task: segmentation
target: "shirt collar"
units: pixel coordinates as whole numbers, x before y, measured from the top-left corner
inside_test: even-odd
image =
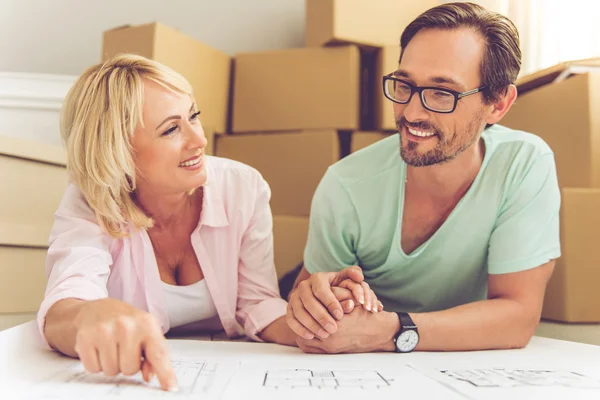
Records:
[[[214,178],[214,171],[211,166],[209,157],[207,157],[206,161],[207,176],[207,180],[203,188],[203,202],[200,219],[200,225],[204,225],[214,227],[224,227],[229,225],[228,217],[225,211],[224,204],[221,191],[222,187],[219,182],[210,180]]]

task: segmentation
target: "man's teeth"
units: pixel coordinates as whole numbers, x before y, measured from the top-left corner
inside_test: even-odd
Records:
[[[436,133],[430,132],[425,132],[419,131],[409,128],[408,127],[408,131],[413,135],[421,137],[429,137],[434,135]]]
[[[179,166],[182,167],[187,167],[192,166],[197,164],[201,161],[201,157],[198,157],[198,158],[188,161],[180,163]]]

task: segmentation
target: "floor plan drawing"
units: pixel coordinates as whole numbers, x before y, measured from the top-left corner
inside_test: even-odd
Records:
[[[525,369],[483,368],[478,369],[439,370],[440,373],[449,378],[468,383],[476,387],[508,387],[531,386],[558,386],[580,388],[600,388],[600,381],[596,380],[575,372]]]
[[[321,389],[343,389],[347,388],[364,389],[375,389],[386,388],[392,386],[394,381],[386,378],[376,371],[350,370],[345,371],[339,370],[323,370],[301,369],[289,370],[267,371],[264,376],[263,387],[279,389],[286,388],[305,388],[309,387]]]
[[[143,398],[189,398],[200,395],[207,399],[214,391],[220,392],[219,388],[215,388],[216,375],[219,367],[218,363],[204,360],[197,360],[175,359],[172,363],[178,382],[178,392],[168,392],[161,390],[158,382],[155,377],[150,383],[143,381],[140,373],[130,377],[124,376],[111,377],[101,374],[88,374],[80,363],[70,368],[65,369],[52,376],[46,383],[41,385],[38,391],[25,395],[22,399],[35,398],[47,400],[61,399],[100,398],[116,399]],[[225,385],[220,385],[222,390]]]

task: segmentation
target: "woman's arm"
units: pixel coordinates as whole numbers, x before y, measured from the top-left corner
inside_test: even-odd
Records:
[[[79,299],[68,298],[59,301],[52,305],[46,315],[44,331],[46,340],[52,348],[68,356],[78,358],[78,354],[75,350],[75,340],[77,332],[76,322],[76,317],[80,312],[85,302]]]
[[[280,297],[274,262],[273,249],[273,226],[271,210],[269,205],[270,195],[269,186],[258,172],[253,169],[246,182],[250,184],[248,198],[253,198],[252,213],[242,237],[238,266],[238,292],[236,317],[238,321],[244,328],[246,336],[254,340],[293,345],[295,342],[283,318],[286,314],[287,302]]]
[[[77,300],[95,300],[108,297],[106,285],[109,276],[112,263],[112,257],[109,250],[110,242],[110,237],[102,231],[97,222],[94,213],[85,200],[78,188],[71,183],[67,188],[59,207],[56,213],[49,241],[49,247],[46,259],[46,272],[48,280],[45,295],[37,315],[38,326],[44,340],[47,340],[45,332],[48,327],[46,318],[49,311],[57,303],[62,300],[69,299],[69,301],[58,307],[67,315],[61,315],[59,320],[55,319],[50,323],[50,329],[56,337],[60,336],[61,328],[70,329],[69,325],[64,323],[76,312],[78,305]]]
[[[286,322],[285,317],[283,316],[277,319],[261,331],[258,335],[263,341],[268,342],[275,343],[292,346],[297,346],[296,340],[297,336],[291,329]]]
[[[49,346],[66,355],[80,358],[86,370],[93,373],[101,372],[112,377],[120,373],[131,375],[141,370],[144,378],[149,381],[151,373],[155,374],[164,389],[174,389],[177,384],[176,377],[169,359],[166,342],[159,323],[155,317],[124,302],[109,298],[106,286],[112,263],[112,258],[109,248],[112,239],[98,226],[94,213],[75,186],[70,184],[55,215],[46,262],[48,281],[45,296],[38,313],[38,323],[42,336]]]
[[[52,305],[46,316],[46,337],[50,345],[66,355],[79,358],[88,372],[95,373],[101,372],[109,376],[115,376],[119,374],[132,375],[141,370],[144,380],[150,381],[152,373],[156,375],[164,390],[175,390],[177,386],[177,379],[168,355],[168,349],[158,320],[150,314],[124,302],[111,298],[89,301],[68,298],[59,301]]]

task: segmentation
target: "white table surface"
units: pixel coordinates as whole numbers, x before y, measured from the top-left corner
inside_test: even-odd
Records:
[[[206,356],[230,358],[259,358],[264,362],[278,359],[297,360],[300,364],[310,362],[323,362],[331,360],[349,364],[388,363],[392,360],[401,360],[412,365],[428,364],[460,366],[495,365],[509,365],[513,363],[521,363],[525,360],[529,364],[552,369],[556,368],[578,371],[600,381],[600,346],[583,344],[539,337],[534,337],[526,348],[517,350],[441,353],[416,352],[409,354],[399,354],[387,353],[356,355],[313,355],[303,354],[299,349],[271,344],[254,343],[245,341],[211,341],[211,336],[203,336],[192,342],[188,339],[169,339],[169,346],[172,351],[193,346],[195,351]],[[14,393],[21,387],[33,384],[53,372],[78,362],[47,349],[43,344],[34,321],[0,332],[0,399],[7,400],[6,393]],[[555,397],[565,400],[572,400],[581,398],[600,399],[600,390],[589,391],[589,397],[566,396]],[[401,388],[398,399],[407,398],[407,388]],[[427,388],[411,388],[417,393],[425,393]],[[523,398],[518,396],[509,396],[511,400]]]

